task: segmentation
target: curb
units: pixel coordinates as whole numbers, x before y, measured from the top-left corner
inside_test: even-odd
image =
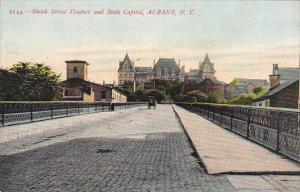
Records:
[[[200,161],[198,162],[201,167],[203,167],[206,174],[209,174],[205,165],[197,150],[196,149],[196,148],[191,139],[191,138],[183,124],[181,119],[179,115],[175,109],[173,105],[172,104],[172,108],[178,121],[184,132],[187,137],[188,140],[193,150],[195,155],[194,156]]]

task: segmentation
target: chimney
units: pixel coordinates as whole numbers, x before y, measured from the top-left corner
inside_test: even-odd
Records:
[[[103,87],[105,84],[105,80],[103,80]]]
[[[180,70],[181,66],[180,68],[181,63],[180,65],[180,58],[178,61],[178,67]]]
[[[273,75],[278,75],[278,64],[273,64]]]
[[[280,83],[280,75],[278,73],[278,64],[273,64],[273,74],[271,75],[269,75],[270,86],[270,90],[271,89],[279,85]]]

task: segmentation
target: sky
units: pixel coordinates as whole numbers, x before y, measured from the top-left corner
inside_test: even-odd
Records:
[[[0,0],[0,67],[7,68],[18,62],[42,62],[49,66],[56,72],[61,74],[63,81],[66,77],[66,66],[65,61],[73,59],[86,60],[89,64],[89,81],[101,83],[104,79],[107,84],[117,80],[117,72],[119,61],[123,59],[127,51],[130,58],[135,62],[135,66],[153,66],[153,61],[162,58],[174,58],[186,67],[186,71],[192,68],[197,68],[207,53],[215,66],[217,79],[228,82],[237,77],[267,79],[272,70],[272,64],[277,63],[281,67],[299,67],[300,17],[300,1],[294,1],[160,1],[156,0],[126,1],[75,0],[71,1],[63,0]],[[154,9],[176,10],[176,15],[150,15],[145,13]],[[145,15],[132,15],[124,14],[124,10],[143,10]],[[70,9],[82,10],[91,10],[91,14],[70,14]],[[50,13],[52,9],[66,10],[67,14],[56,15]],[[121,14],[117,15],[106,14],[108,9],[120,10]],[[33,14],[33,9],[48,10],[47,14]],[[181,10],[193,10],[193,15],[179,15]],[[93,14],[93,10],[105,10],[104,14]],[[22,15],[16,14],[17,11],[22,11]]]

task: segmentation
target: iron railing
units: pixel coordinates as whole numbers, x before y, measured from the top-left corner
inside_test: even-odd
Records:
[[[267,108],[247,106],[223,105],[218,104],[196,103],[176,103],[176,104],[209,120],[223,127],[241,135],[275,151],[288,157],[300,162],[300,110],[280,108]]]
[[[26,123],[30,122],[63,117],[85,114],[107,111],[112,111],[112,104],[105,102],[0,102],[0,127],[17,124]],[[139,102],[130,102],[126,103],[114,103],[114,110],[118,110],[141,106],[146,105],[145,103]]]

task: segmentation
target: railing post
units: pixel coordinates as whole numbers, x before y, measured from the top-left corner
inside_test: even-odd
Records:
[[[67,103],[66,108],[66,112],[67,118],[69,116],[69,112],[68,108],[69,108]]]
[[[77,107],[78,111],[78,115],[80,115],[80,103],[78,103]]]
[[[212,121],[216,120],[215,119],[215,109],[216,108],[212,107],[212,114],[213,112],[212,117]]]
[[[250,130],[251,116],[251,109],[248,109],[247,114],[248,114],[247,127],[247,138],[251,137],[250,136]]]
[[[4,109],[2,109],[1,112],[1,123],[3,127],[5,122],[4,119]]]
[[[233,113],[234,109],[233,111],[234,108],[231,108],[231,118],[230,127],[231,131],[233,127]]]
[[[33,120],[33,107],[31,103],[30,112],[30,118],[32,122]]]
[[[277,131],[276,146],[276,152],[279,152],[280,150],[280,136],[281,132],[280,123],[280,112],[278,112],[277,123]]]
[[[51,105],[50,108],[50,116],[52,120],[53,117],[53,105]]]
[[[220,107],[220,125],[222,125],[222,121],[223,111],[222,107]]]

